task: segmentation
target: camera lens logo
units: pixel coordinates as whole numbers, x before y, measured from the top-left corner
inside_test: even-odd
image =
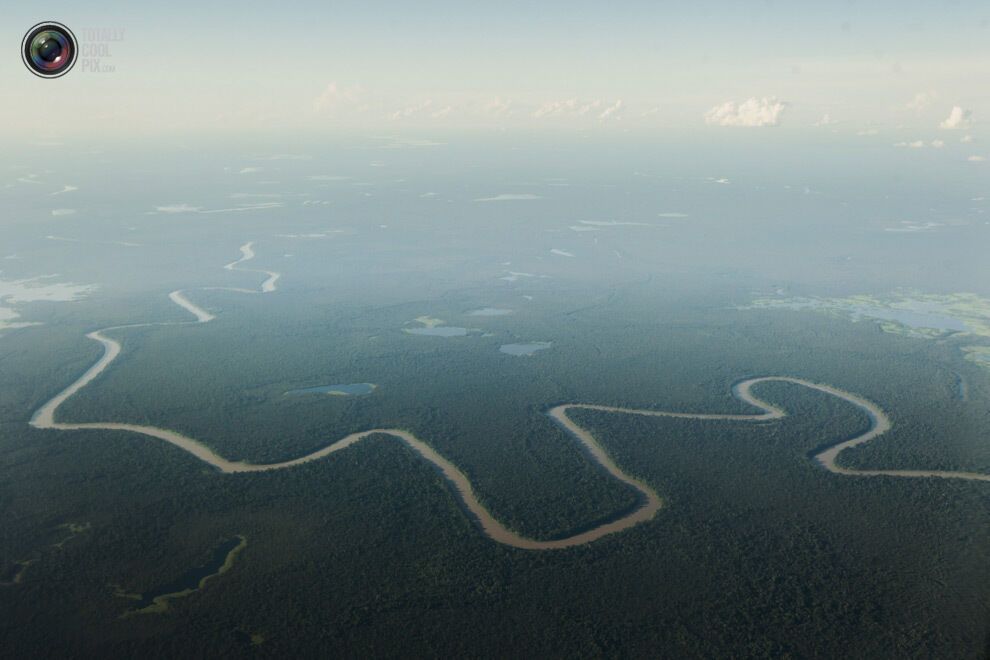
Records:
[[[53,22],[45,22],[32,27],[26,34],[22,43],[22,59],[31,72],[43,78],[57,78],[68,72],[75,64],[77,52],[77,43],[73,34],[66,26]]]

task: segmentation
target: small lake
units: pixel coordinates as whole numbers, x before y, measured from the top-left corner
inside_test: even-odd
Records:
[[[963,320],[953,315],[947,305],[938,301],[915,300],[907,299],[888,305],[871,304],[857,301],[837,300],[825,300],[800,298],[789,300],[775,300],[767,307],[800,310],[810,309],[824,311],[836,310],[848,314],[855,320],[893,321],[909,328],[920,328],[936,330],[942,332],[965,332],[970,331]]]
[[[967,328],[964,322],[954,317],[945,314],[938,306],[926,305],[922,303],[913,303],[913,309],[859,305],[850,305],[849,310],[855,318],[867,318],[894,321],[913,328],[928,328],[945,332],[949,331],[966,332]]]
[[[532,342],[530,343],[525,343],[507,344],[500,346],[499,351],[514,356],[528,356],[542,350],[550,348],[552,344],[551,342]]]
[[[435,327],[408,328],[404,330],[407,334],[445,337],[466,336],[469,332],[468,328],[449,326],[433,326]]]
[[[513,313],[512,309],[486,307],[468,312],[468,315],[482,317],[491,317],[509,315]]]
[[[322,394],[337,396],[358,396],[370,394],[377,389],[377,385],[372,383],[351,383],[349,384],[339,384],[309,387],[291,390],[285,393],[289,395]]]

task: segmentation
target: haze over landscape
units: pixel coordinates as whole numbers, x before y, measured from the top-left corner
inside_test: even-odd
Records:
[[[133,11],[105,2],[59,14],[83,42],[106,43],[114,71],[77,69],[57,81],[35,79],[15,60],[0,62],[0,627],[5,653],[31,655],[507,656],[984,656],[990,636],[990,268],[988,8],[968,2],[817,9],[723,3],[673,8],[636,3],[608,10],[588,4],[467,8],[452,4],[362,6],[222,9],[187,4]],[[196,60],[216,41],[221,17],[239,60],[222,74]],[[13,44],[37,19],[18,7],[0,31]]]

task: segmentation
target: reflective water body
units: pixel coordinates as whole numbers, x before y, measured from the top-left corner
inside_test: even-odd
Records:
[[[182,597],[202,588],[208,579],[225,572],[232,564],[237,552],[246,545],[246,540],[239,536],[224,541],[214,550],[209,560],[201,566],[193,567],[171,582],[158,586],[140,596],[140,600],[136,604],[136,611],[160,611],[165,608],[165,603],[168,599]]]
[[[530,343],[520,343],[503,345],[499,347],[500,352],[515,356],[528,356],[542,350],[549,349],[553,343],[549,342],[532,342]]]
[[[446,337],[465,336],[470,332],[467,328],[451,326],[438,326],[434,327],[425,327],[404,329],[407,334]]]
[[[324,394],[342,396],[354,396],[367,395],[377,389],[377,385],[372,383],[352,383],[348,384],[338,384],[294,389],[285,393],[289,395]]]

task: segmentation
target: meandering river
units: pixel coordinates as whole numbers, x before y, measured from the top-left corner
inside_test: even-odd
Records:
[[[36,428],[66,431],[99,429],[126,431],[162,440],[183,450],[224,473],[237,473],[287,469],[326,457],[374,435],[386,435],[401,441],[439,469],[452,485],[463,506],[473,515],[485,535],[496,542],[526,550],[552,550],[582,545],[625,530],[653,518],[663,506],[663,501],[652,487],[623,471],[590,432],[568,416],[570,410],[581,409],[620,414],[717,421],[762,422],[782,419],[787,415],[785,411],[757,397],[752,387],[764,382],[784,382],[816,390],[843,400],[863,410],[871,420],[870,427],[858,436],[827,448],[813,457],[823,468],[834,474],[859,477],[941,478],[990,481],[990,475],[972,472],[919,470],[861,470],[837,466],[836,459],[844,449],[867,443],[891,429],[890,419],[876,404],[860,396],[828,385],[788,376],[762,376],[741,381],[733,389],[734,396],[760,411],[753,414],[728,414],[677,412],[575,403],[559,405],[549,410],[547,415],[571,434],[587,451],[590,457],[614,478],[633,488],[640,496],[641,506],[623,516],[569,537],[545,541],[528,538],[505,527],[480,503],[470,482],[460,470],[426,443],[407,430],[395,428],[376,428],[351,434],[309,454],[278,463],[258,464],[227,460],[199,441],[170,430],[152,426],[115,422],[70,423],[56,421],[56,412],[63,403],[105,371],[121,353],[121,343],[103,333],[134,327],[207,323],[215,319],[214,315],[189,300],[183,290],[168,294],[173,302],[194,316],[196,320],[115,326],[91,332],[85,336],[103,344],[104,354],[75,381],[37,410],[29,423]],[[278,272],[240,268],[239,264],[254,259],[253,243],[240,247],[241,258],[227,265],[224,269],[263,273],[268,276],[259,290],[224,287],[204,287],[200,290],[223,290],[246,293],[268,293],[276,291]]]

